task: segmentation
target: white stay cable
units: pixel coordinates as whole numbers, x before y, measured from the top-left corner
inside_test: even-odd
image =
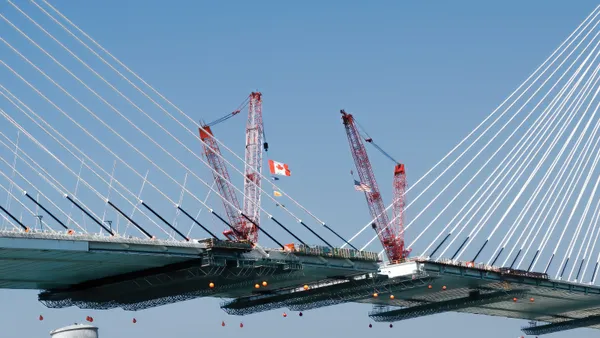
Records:
[[[35,91],[61,113],[66,116],[97,143],[109,152],[113,156],[126,166],[139,177],[143,179],[143,175],[136,170],[128,163],[122,159],[103,143],[93,136],[89,131],[74,120],[61,108],[48,98],[36,88],[28,82],[22,77],[16,73],[26,84]],[[106,173],[106,171],[99,166],[88,156],[76,147],[36,114],[32,110],[28,108],[31,112],[43,121],[46,125],[57,133],[61,138],[67,142],[84,156],[89,161],[93,163]],[[147,183],[175,206],[177,206],[174,200],[167,196],[164,192],[149,181]],[[204,203],[188,190],[185,190],[195,199],[200,202],[203,206],[212,211],[210,207]],[[41,128],[58,142],[65,149],[70,152],[70,150],[54,137],[44,128],[38,124]],[[181,185],[180,183],[176,181],[173,177],[165,173],[167,177],[171,179],[175,183]],[[95,173],[95,172],[86,162],[86,167]],[[132,194],[128,189],[115,180],[119,184]],[[21,108],[21,110],[26,116],[30,116],[24,112]],[[0,59],[0,63],[7,65]],[[71,152],[74,156],[80,160],[78,157]],[[157,166],[160,171],[162,169],[158,166]],[[1,84],[0,87],[4,88]]]
[[[84,109],[93,117],[134,150],[143,157],[151,164],[162,172],[168,177],[172,179],[175,183],[181,186],[181,184],[169,175],[146,155],[142,152],[130,142],[117,132],[96,114],[78,100],[55,81],[23,55],[5,40],[0,38],[10,48],[62,91]],[[203,180],[195,173],[172,154],[168,151],[155,140],[150,137],[136,125],[105,100],[98,96],[102,100],[137,130],[144,135],[163,151],[203,184],[210,189],[212,187],[207,182]],[[18,77],[25,82],[36,91],[38,90],[30,84],[18,73],[12,68],[4,62],[0,60],[0,62]],[[54,60],[69,73],[81,82],[78,78],[50,55],[47,55]],[[299,222],[302,220],[288,210],[286,211]],[[258,207],[270,218],[272,217],[263,207]],[[78,126],[82,128],[80,124],[76,123],[67,113],[66,115],[69,119]],[[241,190],[234,185],[231,185],[235,190],[243,194]],[[222,177],[221,175],[209,166],[210,169],[219,176]],[[106,146],[94,138],[98,143],[106,149]],[[233,206],[228,200],[224,199],[222,200]],[[212,190],[222,198],[218,191]],[[235,210],[239,210],[239,206],[234,206]],[[44,96],[47,101],[52,102]],[[88,89],[93,90],[84,84]],[[181,187],[188,191],[186,187]],[[203,159],[200,160],[206,164]]]
[[[29,133],[19,124],[7,114],[2,110],[0,108],[0,115],[5,116],[3,117],[24,134],[35,144],[54,159],[65,168],[68,172],[77,177],[76,173],[46,147],[42,144],[34,137]],[[99,198],[104,202],[108,202],[109,200],[89,184],[86,180],[82,178],[81,181]],[[143,215],[158,228],[170,237],[170,234],[166,231],[151,218],[147,214],[140,210]],[[116,190],[119,195],[125,199],[128,203],[137,208],[138,206],[134,203],[133,203],[118,191]],[[143,232],[140,228],[140,232]],[[22,110],[19,106],[18,108]]]
[[[491,233],[488,237],[488,241],[492,237],[507,216],[515,205],[521,196],[541,167],[541,166],[545,161],[550,153],[550,150],[554,148],[554,143],[546,152],[542,157],[540,161],[536,166],[526,181],[521,187],[518,193],[504,213],[501,218],[493,229]],[[469,240],[469,241],[459,254],[459,258],[461,254],[462,254],[477,235],[481,229],[481,227]],[[583,49],[582,53],[583,53],[591,43]],[[577,58],[578,59],[582,54],[580,54]],[[593,39],[599,34],[597,33]]]
[[[22,114],[26,116],[55,141],[64,149],[68,152],[92,173],[110,187],[112,182],[116,183],[130,195],[134,198],[134,201],[139,201],[138,196],[118,180],[111,175],[110,182],[104,177],[97,172],[94,168],[88,164],[91,163],[101,170],[105,174],[109,173],[104,169],[55,129],[38,114],[1,84],[0,85],[0,94],[20,110]],[[81,158],[56,137],[58,136],[67,143],[74,149],[83,155],[87,161]],[[113,189],[109,189],[106,196],[102,196],[103,201],[110,199],[110,191]],[[75,196],[77,193],[77,187],[81,179],[81,174],[77,175],[77,184],[75,192]],[[46,127],[42,126],[37,120],[32,117],[29,112],[42,122]],[[119,195],[128,200],[130,204],[135,205],[127,198],[117,191]],[[20,107],[17,102],[28,110],[29,113]],[[9,97],[1,91],[3,90],[12,97]],[[99,220],[104,221],[104,214]],[[47,127],[54,133],[52,133],[45,128]]]
[[[11,225],[18,231],[22,231],[22,228],[16,225],[13,220],[10,219],[2,213],[0,213],[0,217],[1,216],[3,221],[2,224],[2,229],[4,230],[8,228],[4,226],[6,225],[6,223],[10,224]]]
[[[196,132],[191,130],[154,100],[146,93],[104,59],[85,43],[74,34],[66,27],[59,22],[55,18],[36,3],[31,1],[55,22],[60,26],[112,69],[157,106],[172,119],[202,143],[204,142]],[[79,28],[49,4],[44,2],[49,6],[70,24],[83,34],[106,53],[158,95],[172,106],[196,126],[204,131],[206,131],[199,123],[190,117],[137,75]],[[323,225],[327,224],[321,220],[289,195],[279,187],[272,182],[260,172],[257,172],[259,176],[268,182],[277,190],[310,216]],[[223,143],[209,133],[210,137],[212,138],[235,157],[241,161],[247,166],[246,161],[239,156]],[[261,188],[255,182],[251,182],[276,203],[278,203],[272,196]],[[238,169],[225,158],[219,154],[216,154],[233,168],[244,176]],[[286,207],[281,207],[298,220],[301,219],[293,215]]]
[[[580,272],[586,259],[588,255],[588,251],[592,237],[594,237],[594,234],[596,231],[598,223],[597,224],[600,208],[600,199],[598,199],[591,218],[581,244],[579,248],[578,252],[573,264],[567,280],[571,280],[574,271],[577,265],[576,263],[579,262],[579,258],[581,254],[582,250],[585,244],[585,251],[579,266],[578,275],[574,278],[576,278],[575,283],[579,278]]]
[[[18,131],[17,136],[15,148],[15,152],[19,151],[18,150],[20,138],[20,134]],[[7,195],[6,204],[6,208],[9,209],[10,209],[10,203],[11,201],[10,196]],[[14,166],[16,169],[16,161],[17,159],[15,154],[13,161]],[[2,222],[2,227],[4,227],[5,223],[4,219]],[[14,171],[10,174],[14,177],[15,174]],[[11,192],[12,190],[12,183],[9,189]]]
[[[600,152],[597,152],[595,157],[583,184],[574,206],[573,207],[568,219],[565,224],[565,226],[553,253],[556,253],[566,230],[569,226],[572,218],[586,190],[587,185],[591,178],[600,159]],[[600,182],[600,175],[597,179],[590,196],[585,206],[579,222],[576,228],[575,233],[572,238],[567,249],[567,254],[563,256],[563,259],[559,267],[564,265],[566,259],[570,259],[575,241],[579,236],[581,229],[589,211],[589,209],[595,195],[598,185]],[[600,125],[600,123],[597,123],[593,133],[594,135]],[[559,277],[559,274],[562,274],[560,270],[555,277]]]
[[[552,77],[568,59],[581,44],[585,40],[581,40],[577,45],[557,67],[534,93],[504,125],[464,167],[423,209],[402,231],[406,231],[415,222],[418,217],[426,211],[426,210],[462,173],[495,139],[506,127],[512,121],[543,87]],[[598,34],[597,34],[569,66],[556,82],[541,99],[538,103],[513,131],[500,146],[489,159],[493,158],[512,137],[527,120],[546,98],[575,64],[591,44]],[[473,175],[477,176],[485,167],[489,161],[489,160]],[[378,233],[360,250],[362,250],[377,238]],[[387,224],[380,232],[394,222],[399,215],[398,215]],[[461,255],[472,241],[472,237],[461,252]],[[588,34],[583,39],[587,38]]]
[[[18,10],[46,34],[81,63],[97,77],[109,86],[114,91],[122,97],[180,145],[194,157],[198,159],[217,175],[222,178],[227,184],[231,186],[247,198],[244,192],[239,189],[232,183],[228,180],[225,180],[223,176],[213,168],[199,155],[197,151],[193,151],[178,138],[166,129],[162,124],[158,122],[115,87],[62,43],[14,4],[8,1]],[[142,134],[169,156],[175,159],[172,152],[166,150],[159,143],[146,133],[95,91],[89,86],[69,70],[48,52],[41,47],[26,34],[18,28],[7,19],[3,17],[9,24],[72,76],[91,92]],[[221,158],[242,176],[246,174],[232,164],[220,154],[216,153],[214,154]],[[252,181],[259,189],[263,193],[267,195],[275,204],[279,202]],[[198,138],[203,145],[210,146],[200,139],[197,133],[188,130],[193,136]],[[285,210],[293,217],[298,220],[300,219],[286,208],[282,207]],[[187,171],[190,168],[185,167]]]
[[[500,183],[504,180],[516,165],[524,162],[520,159],[525,155],[531,156],[529,149],[534,143],[528,141],[532,138],[537,139],[542,132],[548,126],[549,120],[545,122],[545,125],[534,134],[528,132],[535,126],[536,130],[543,115],[537,118],[535,122],[525,133],[526,138],[521,138],[513,148],[509,152],[502,161],[471,196],[467,202],[465,202],[461,208],[453,217],[436,237],[428,246],[424,252],[429,251],[439,238],[454,222],[461,214],[463,216],[448,233],[447,236],[452,235],[456,229],[478,204],[483,197],[488,196],[475,213],[476,215],[486,201],[493,196],[493,192],[498,188]],[[468,206],[470,206],[469,210],[463,214],[463,210]],[[470,203],[476,196],[479,196],[473,204]],[[487,188],[480,194],[479,193],[487,184]],[[487,192],[493,187],[495,187],[491,193]],[[488,186],[487,183],[491,179],[493,180]],[[511,163],[510,167],[503,164]],[[416,240],[408,247],[412,247]],[[418,237],[424,233],[422,232]]]
[[[570,188],[570,192],[563,198],[556,216],[552,220],[551,225],[547,231],[547,235],[541,244],[539,249],[540,255],[544,250],[548,241],[554,230],[566,206],[566,201],[569,200],[584,172],[585,171],[581,171],[576,181]],[[587,123],[580,135],[574,147],[576,149],[586,133],[598,109],[596,108]],[[593,97],[589,103],[577,126],[574,129],[571,134],[572,136],[577,131],[579,124],[583,119],[587,113],[591,105],[600,91],[599,87],[595,92]],[[563,149],[565,149],[570,142],[570,138],[564,143]],[[591,158],[591,152],[587,160],[583,162],[587,163],[582,169],[585,167]],[[539,255],[535,260],[533,266],[534,268],[539,259]],[[562,156],[562,152],[556,157],[558,158]],[[553,252],[552,260],[556,252]],[[545,270],[546,271],[550,263],[549,262]],[[593,133],[590,137],[590,140],[593,136]],[[585,147],[584,148],[583,152],[586,152]]]
[[[497,251],[501,246],[503,250],[519,227],[525,216],[530,209],[549,177],[555,166],[558,161],[554,161],[550,168],[546,172],[544,176],[537,186],[531,197],[528,200],[525,206],[521,211],[513,223],[510,231],[506,234],[498,247],[492,256],[492,258],[496,256]],[[575,116],[577,109],[573,109],[574,106],[579,107],[583,104],[584,93],[587,93],[586,98],[589,94],[588,87],[597,74],[600,66],[597,66],[592,74],[585,83],[583,89],[578,92],[574,99],[569,105],[565,111],[572,111],[567,121],[559,133],[561,136],[564,130],[571,122]],[[596,56],[590,63],[584,72],[578,79],[575,85],[571,88],[570,92],[557,109],[562,110],[569,101],[575,91],[580,85],[583,80],[594,63]],[[508,260],[531,224],[531,219],[527,223],[524,229],[510,251],[502,265],[505,266]],[[578,75],[585,62],[580,67],[575,73],[567,85],[568,86]],[[540,202],[534,212],[535,215],[542,204]],[[527,236],[528,239],[534,229],[532,227]],[[544,201],[548,193],[547,188],[546,193],[543,199]],[[517,255],[519,255],[524,246],[524,242],[522,248]],[[556,176],[553,180],[556,181]]]
[[[40,190],[34,185],[12,165],[9,162],[2,158],[0,158],[0,161],[4,162],[11,169],[22,179],[53,206],[57,209],[71,221],[80,229],[85,233],[88,233],[61,208],[57,205]],[[20,186],[11,178],[2,172],[0,170],[0,175],[2,175],[24,195],[27,191]],[[0,144],[4,146],[10,150],[9,146],[0,139]],[[2,136],[6,136],[3,133]]]
[[[545,195],[542,200],[546,200],[541,211],[540,212],[534,222],[534,227],[537,227],[537,224],[550,202],[551,197],[555,198],[552,203],[534,236],[536,238],[541,229],[543,224],[546,224],[546,220],[549,216],[560,196],[564,196],[562,192],[572,176],[575,169],[580,167],[580,161],[583,157],[583,152],[581,152],[575,162],[575,165],[570,165],[570,162],[576,152],[577,147],[573,147],[564,162],[560,167],[560,171],[556,177],[554,177],[553,187],[547,190]],[[600,65],[598,65],[584,88],[577,104],[573,111],[575,112],[579,110],[592,91],[593,87],[597,85],[600,78],[597,76],[600,69]],[[529,242],[528,246],[517,267],[519,268],[534,242],[525,238],[525,242]],[[540,247],[538,247],[534,260],[537,259],[537,255],[539,254],[539,250],[546,240],[549,229],[540,242]],[[591,141],[591,137],[584,146],[584,150],[588,148]],[[567,178],[563,178],[567,168],[570,168]],[[562,185],[558,193],[555,192],[558,186],[562,181]],[[594,78],[594,83],[590,86],[590,82]],[[534,214],[534,216],[539,208],[539,205]]]
[[[37,217],[35,212],[28,207],[23,203],[15,196],[13,192],[9,191],[3,184],[0,184],[0,188],[3,190],[16,201],[29,213],[34,217]],[[55,232],[57,232],[55,230],[40,218],[39,220],[41,225],[47,227],[50,231]],[[1,169],[0,172],[2,172]]]
[[[103,143],[94,136],[85,128],[78,123],[69,115],[24,78],[18,73],[4,62],[0,60],[1,63],[10,70],[43,98],[58,110],[101,146],[141,178],[143,178],[143,176],[124,160],[118,156]],[[109,129],[123,140],[150,163],[176,184],[180,186],[182,185],[163,169],[151,160],[142,152],[126,140],[112,128],[109,126],[95,114],[91,113]],[[171,199],[158,188],[149,182],[147,183],[176,206],[175,202]],[[89,109],[82,104],[65,90],[63,88],[63,91],[81,105],[85,109],[89,111]],[[185,188],[184,189],[194,198],[202,204],[201,200],[194,196],[194,194]],[[193,176],[197,177],[205,186],[210,187],[210,185],[196,175]],[[224,199],[223,199],[239,211],[239,207],[236,207]],[[209,206],[205,205],[209,210],[213,210]],[[219,193],[215,191],[218,196],[222,197]]]
[[[592,245],[589,251],[589,255],[590,259],[593,253],[600,234],[600,223],[599,225],[600,212],[598,212],[596,217],[594,221],[595,227],[599,231],[596,231],[596,234],[593,240],[591,241]],[[585,265],[583,271],[581,275],[580,281],[584,281],[583,280],[586,274],[589,263]],[[588,242],[588,246],[586,248],[585,254],[583,258],[585,260],[588,256],[588,249],[590,242]],[[600,211],[600,199],[597,205],[597,211]],[[591,240],[592,236],[590,236]]]
[[[30,156],[26,152],[20,151],[27,159],[23,158],[21,155],[17,154],[17,157],[24,163],[34,172],[61,195],[63,197],[66,195],[73,196],[75,200],[91,213],[94,217],[98,218],[98,216],[82,201],[77,198],[76,194],[71,194],[66,187],[65,187],[58,181],[53,177],[37,162]],[[0,135],[1,135],[10,142],[9,138],[0,131]]]
[[[550,106],[546,108],[542,114],[524,134],[524,136],[528,135],[525,139],[523,136],[509,152],[501,162],[479,187],[477,190],[463,206],[455,216],[429,245],[425,251],[428,251],[432,245],[433,245],[452,223],[462,212],[477,195],[480,190],[484,187],[489,180],[493,177],[497,180],[500,176],[496,175],[497,170],[505,171],[507,168],[504,164],[505,162],[512,163],[511,168],[506,172],[510,172],[515,165],[520,162],[521,155],[515,163],[514,158],[528,141],[532,137],[533,133],[529,133],[533,128],[537,129],[542,117],[546,116],[546,112],[551,108],[558,97],[553,100]],[[449,206],[456,198],[471,182],[475,177],[474,175],[463,187],[457,194],[445,207],[425,228],[413,241],[408,247],[410,248],[429,228]],[[543,129],[549,126],[548,122],[553,123],[556,116],[550,120],[546,121],[544,126],[538,132],[538,136]],[[484,166],[492,159],[490,159],[482,166]],[[517,147],[519,147],[516,153],[514,152]],[[523,154],[528,151],[526,149]],[[561,92],[566,89],[566,86]],[[491,187],[491,184],[486,191]],[[472,207],[467,214],[472,210]],[[453,234],[451,230],[450,235]],[[529,148],[530,144],[526,147]]]
[[[398,197],[401,198],[413,188],[447,158],[489,119],[509,100],[541,69],[545,66],[564,45],[576,34],[572,41],[568,43],[564,50],[559,53],[556,57],[532,82],[515,100],[511,106],[507,107],[490,125],[467,149],[460,154],[458,158],[447,167],[423,192],[424,192],[434,183],[450,168],[496,123],[533,85],[560,57],[591,23],[595,19],[598,14],[596,12],[600,6],[597,6],[591,14],[568,36],[541,65],[512,93],[487,117],[470,133],[456,146],[406,191],[404,195]],[[376,218],[369,222],[355,235],[349,241],[349,243],[364,231],[369,228]],[[385,213],[394,205],[395,201],[384,210]],[[582,26],[584,26],[581,31],[577,33]],[[592,18],[588,23],[591,16]]]
[[[536,238],[547,218],[554,206],[564,188],[566,183],[573,172],[575,166],[567,165],[575,153],[576,148],[573,148],[570,153],[565,162],[560,168],[559,173],[553,179],[550,189],[546,189],[545,193],[526,226],[528,228],[532,221],[534,222],[532,228],[522,244],[520,250],[524,248],[525,243],[528,243],[526,251],[519,262],[517,267],[518,269],[535,241],[528,241],[533,230],[537,228],[536,232],[533,238]],[[580,94],[581,94],[573,111],[576,112],[583,104],[591,92],[591,89],[597,84],[599,79],[597,76],[600,65],[598,65],[591,77],[587,80],[586,84]],[[553,196],[554,200],[539,227],[537,226],[539,221],[549,204]],[[558,194],[554,194],[561,181],[563,184]],[[567,168],[571,168],[567,176],[567,180],[563,178]],[[580,155],[575,163],[578,164],[581,157]],[[594,81],[593,85],[590,86],[590,81]],[[538,215],[533,221],[533,216],[537,214]],[[539,214],[538,211],[543,204],[543,206]],[[519,241],[517,241],[516,246]]]
[[[110,183],[87,163],[90,162],[105,172],[96,162],[82,152],[72,143],[65,138],[27,105],[1,84],[0,85],[0,94],[7,100],[20,110],[22,114],[28,117],[32,121],[41,129],[53,139],[64,149],[80,162],[88,168],[92,173],[106,184],[110,186]],[[77,156],[70,148],[66,146],[22,108],[21,106],[25,107],[30,113],[34,115],[59,136],[67,142],[72,147],[84,155],[88,162]],[[132,192],[114,177],[114,181],[122,187],[129,195],[133,196],[135,201],[139,201],[138,196]],[[119,191],[115,190],[116,192],[135,208],[137,208],[136,204],[132,202]],[[97,193],[96,195],[105,202],[109,200],[109,196],[104,196],[94,189]],[[164,228],[161,227],[145,213],[139,209],[146,218],[147,218],[165,232]],[[80,175],[75,175],[73,170],[72,172],[77,178],[78,183],[83,180]],[[2,91],[6,91],[11,97],[9,97]],[[104,215],[100,220],[104,222]],[[19,128],[16,124],[15,127]],[[21,105],[20,107],[17,102]],[[75,191],[76,196],[77,191]]]
[[[543,129],[535,139],[531,141],[525,150],[513,164],[511,167],[491,191],[472,214],[451,242],[440,255],[441,258],[445,253],[459,237],[480,211],[486,204],[489,199],[496,196],[479,220],[467,236],[466,240],[472,239],[474,234],[481,230],[495,211],[499,205],[515,185],[519,179],[525,172],[525,170],[534,159],[542,148],[542,144],[546,143],[556,126],[549,133],[547,129]],[[464,243],[459,249],[467,248],[470,241]],[[547,114],[552,111],[547,109],[541,116]],[[457,251],[455,255],[459,257],[463,253]],[[495,191],[502,186],[501,191],[496,194]],[[548,124],[543,128],[549,128],[553,124]],[[513,170],[514,166],[518,163],[517,169]],[[526,155],[525,159],[521,160],[523,155]],[[462,218],[457,224],[457,226],[462,222]],[[511,174],[507,181],[505,178]],[[464,215],[463,219],[469,214]],[[530,144],[532,147],[529,151]],[[477,206],[474,203],[473,207]],[[542,139],[545,134],[547,135]]]
[[[583,170],[589,162],[589,158],[593,152],[593,150],[588,153],[588,150],[596,148],[598,141],[591,149],[590,147],[593,137],[589,137],[573,165],[571,165],[572,158],[578,149],[578,144],[574,146],[569,155],[566,159],[563,165],[566,168],[571,168],[566,179],[562,181],[562,185],[547,213],[541,223],[541,225],[546,224],[546,220],[550,215],[552,210],[556,210],[553,217],[551,218],[550,225],[546,231],[537,249],[536,255],[530,265],[530,269],[534,269],[540,257],[539,254],[543,252],[551,236],[569,201],[584,172]],[[555,205],[561,195],[562,197],[557,209],[555,209]],[[562,192],[567,187],[567,191],[564,193]]]

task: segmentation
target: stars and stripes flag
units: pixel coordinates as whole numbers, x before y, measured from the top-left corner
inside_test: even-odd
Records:
[[[371,192],[371,188],[367,185],[356,180],[354,180],[354,184],[355,190],[360,191],[367,192]]]

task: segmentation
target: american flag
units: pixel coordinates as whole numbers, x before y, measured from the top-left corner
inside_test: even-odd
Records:
[[[355,190],[359,191],[370,192],[371,192],[371,188],[367,185],[358,181],[354,180],[354,184]]]

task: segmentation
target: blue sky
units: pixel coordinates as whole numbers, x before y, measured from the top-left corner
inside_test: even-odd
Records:
[[[406,164],[409,185],[426,172],[485,117],[536,68],[597,5],[594,1],[505,1],[498,5],[475,1],[447,2],[351,1],[255,2],[153,1],[124,1],[109,0],[80,3],[51,2],[61,11],[194,119],[213,120],[235,108],[251,90],[260,90],[264,96],[263,111],[271,158],[290,164],[293,176],[280,182],[283,189],[348,238],[370,220],[363,196],[354,192],[349,172],[353,166],[339,112],[342,108],[354,113],[374,139],[395,157]],[[275,337],[283,334],[291,338],[332,334],[356,337],[371,333],[423,336],[459,335],[463,337],[491,337],[519,336],[524,321],[457,314],[444,314],[395,324],[394,330],[380,324],[368,330],[368,305],[347,305],[311,311],[301,318],[294,314],[283,319],[280,310],[244,318],[228,317],[218,307],[220,300],[202,299],[134,313],[120,311],[48,310],[36,301],[36,292],[2,291],[0,327],[18,327],[19,333],[6,332],[5,336],[44,337],[51,329],[93,316],[104,337],[142,336],[151,338],[164,336],[193,337],[202,335]],[[214,129],[220,139],[242,155],[244,117],[239,116]],[[392,163],[369,148],[375,172],[386,201],[391,201]],[[10,19],[23,20],[4,2],[0,8]],[[584,329],[576,334],[591,337],[595,332]],[[1,56],[10,63],[15,58],[8,53]],[[72,140],[84,142],[82,138],[73,132]],[[57,125],[67,128],[67,122],[57,120]],[[229,324],[224,329],[219,325],[223,319]],[[128,126],[116,125],[123,133]],[[37,322],[40,312],[46,320]],[[135,326],[131,322],[132,317],[139,319]],[[246,327],[237,327],[242,319]],[[16,36],[10,31],[7,40]]]

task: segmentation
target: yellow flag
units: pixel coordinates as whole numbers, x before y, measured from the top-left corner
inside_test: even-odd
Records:
[[[283,196],[282,195],[279,191],[274,191],[274,196],[279,197]]]

